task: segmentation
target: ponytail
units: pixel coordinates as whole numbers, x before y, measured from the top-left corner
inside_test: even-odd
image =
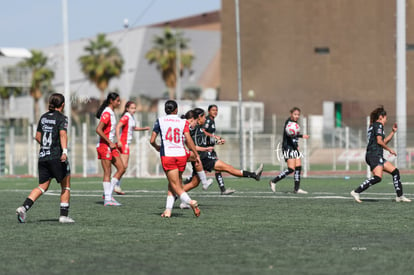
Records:
[[[108,94],[107,98],[101,105],[98,110],[96,114],[96,118],[100,119],[101,116],[104,110],[112,101],[116,100],[119,96],[117,93],[113,92],[112,92]]]
[[[385,110],[383,105],[380,106],[372,111],[370,115],[370,124],[371,124],[378,120],[380,116],[386,116],[387,114],[387,112]]]
[[[49,108],[48,106],[49,111],[53,111],[57,108],[63,107],[62,106],[64,102],[65,104],[65,99],[63,95],[59,93],[53,93],[49,98]]]
[[[128,111],[129,107],[133,104],[134,104],[136,103],[132,101],[128,101],[125,105],[125,107],[124,112],[123,112],[121,117]]]

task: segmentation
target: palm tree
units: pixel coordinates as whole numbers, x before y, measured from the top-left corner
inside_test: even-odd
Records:
[[[147,52],[145,56],[148,60],[149,64],[156,63],[157,69],[161,74],[162,78],[169,90],[169,95],[170,99],[174,99],[177,80],[177,48],[180,48],[180,64],[179,64],[181,76],[186,68],[190,71],[194,57],[194,56],[188,48],[189,39],[184,38],[182,32],[177,32],[173,33],[169,27],[164,30],[163,36],[155,36],[153,40],[153,47]]]
[[[78,61],[79,61],[82,71],[92,83],[94,83],[101,92],[101,102],[103,102],[105,95],[104,93],[108,87],[110,80],[114,77],[118,77],[121,75],[124,61],[117,47],[116,48],[110,40],[106,40],[106,34],[98,34],[95,41],[90,40],[90,44],[83,49],[88,53],[86,55],[79,57]]]
[[[52,90],[51,82],[54,77],[54,71],[47,67],[48,58],[40,51],[35,50],[31,50],[32,57],[26,59],[18,64],[18,65],[22,67],[26,67],[30,69],[32,73],[32,77],[30,89],[30,94],[34,100],[34,121],[38,120],[40,116],[39,111],[39,107],[38,103],[44,93]]]

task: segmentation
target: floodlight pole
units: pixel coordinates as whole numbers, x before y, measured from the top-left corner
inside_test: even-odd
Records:
[[[402,168],[407,168],[406,155],[407,122],[406,115],[407,117],[406,108],[406,0],[396,0],[396,9],[397,13],[396,20],[396,60],[396,112],[398,128],[397,137],[397,156],[398,166]]]
[[[239,104],[238,108],[239,118],[239,127],[240,149],[240,169],[244,169],[244,156],[245,146],[243,124],[242,108],[243,108],[242,89],[242,85],[241,62],[241,56],[240,33],[240,29],[239,0],[235,0],[235,8],[236,30],[236,36],[237,58],[237,71],[238,93],[238,98]]]
[[[62,8],[63,30],[63,43],[64,65],[64,85],[65,107],[64,112],[68,119],[68,131],[70,131],[71,127],[71,106],[70,87],[69,63],[69,52],[68,29],[68,19],[67,4],[67,0],[62,0]]]
[[[181,43],[179,37],[179,32],[178,27],[175,31],[176,41],[176,95],[175,95],[178,102],[180,102],[181,98],[181,73],[180,75],[181,67]]]

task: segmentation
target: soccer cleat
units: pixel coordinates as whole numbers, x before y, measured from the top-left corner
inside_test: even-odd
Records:
[[[59,218],[59,222],[62,223],[74,223],[75,221],[71,218],[67,216],[60,216]]]
[[[26,217],[26,209],[22,206],[21,206],[16,209],[17,218],[19,222],[20,223],[25,223]]]
[[[213,179],[208,179],[206,184],[203,184],[202,189],[205,191],[208,189],[213,182]]]
[[[171,216],[171,210],[170,209],[166,209],[161,215],[161,217],[166,218],[170,218]]]
[[[275,194],[276,190],[276,183],[272,182],[272,180],[270,180],[269,183],[271,189]]]
[[[302,189],[297,189],[299,190],[295,190],[294,193],[299,194],[308,194],[308,192]]]
[[[396,202],[411,202],[411,200],[402,195],[403,196],[397,197],[396,198]]]
[[[263,170],[263,163],[262,163],[255,172],[255,177],[256,181],[259,181],[261,177]]]
[[[226,189],[226,190],[221,192],[221,195],[230,195],[234,193],[236,191],[232,189]]]
[[[114,192],[118,194],[119,195],[125,195],[125,192],[123,192],[120,186],[115,186],[114,188]]]
[[[190,205],[193,210],[195,216],[198,217],[200,216],[201,212],[198,206],[198,202],[195,200],[191,200],[190,203]]]
[[[121,206],[122,204],[118,202],[114,199],[112,197],[112,200],[104,200],[104,206]]]
[[[180,208],[183,209],[189,209],[192,207],[190,205],[184,202],[180,203]]]
[[[361,203],[363,202],[360,200],[360,198],[359,193],[356,193],[353,189],[350,193],[352,197],[353,197],[356,202]]]

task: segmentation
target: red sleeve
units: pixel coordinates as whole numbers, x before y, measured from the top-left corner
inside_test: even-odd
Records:
[[[109,117],[111,117],[109,113],[110,112],[104,112],[101,116],[100,121],[107,125],[108,123],[109,125],[111,118]]]
[[[129,117],[130,116],[125,115],[123,116],[122,117],[119,122],[120,122],[124,125],[128,125]]]
[[[189,132],[189,123],[187,120],[184,127],[183,133]]]

